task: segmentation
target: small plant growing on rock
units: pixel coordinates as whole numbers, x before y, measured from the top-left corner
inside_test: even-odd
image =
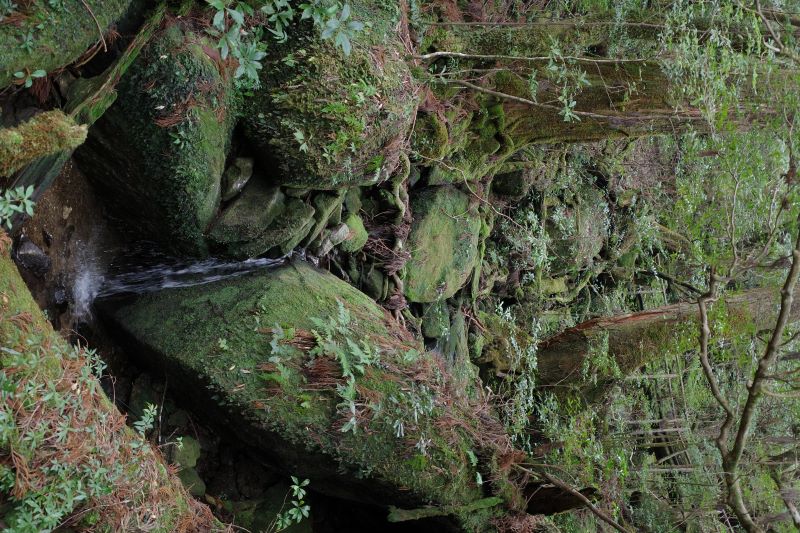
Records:
[[[20,186],[12,189],[7,189],[0,197],[0,226],[5,224],[8,229],[11,229],[11,220],[15,214],[27,214],[29,217],[33,215],[34,202],[30,199],[34,191],[33,186],[24,187]]]
[[[294,524],[300,523],[304,518],[308,518],[310,513],[310,507],[305,501],[306,492],[305,488],[310,484],[310,479],[305,479],[301,481],[296,477],[292,476],[292,484],[290,487],[290,491],[292,498],[289,509],[278,514],[274,523],[274,527],[269,531],[281,531],[289,527]]]

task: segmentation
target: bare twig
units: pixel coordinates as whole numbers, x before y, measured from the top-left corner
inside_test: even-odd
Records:
[[[101,41],[102,41],[104,51],[108,50],[107,44],[104,37],[102,28],[91,8],[87,3],[86,0],[81,0],[81,2],[92,18],[97,26]]]
[[[622,533],[630,533],[628,529],[625,528],[615,521],[609,516],[594,505],[591,500],[570,485],[558,478],[547,473],[541,473],[542,477],[552,484],[569,493],[584,503],[591,512],[601,520]]]
[[[444,51],[439,51],[417,56],[415,58],[425,61],[433,60],[444,57],[484,60],[511,61],[517,61],[538,62],[551,60],[552,56],[525,56],[503,55],[494,55],[472,54]],[[608,63],[612,64],[625,63],[643,63],[649,61],[648,59],[601,59],[573,56],[562,56],[563,59],[575,60],[579,62],[594,63]]]

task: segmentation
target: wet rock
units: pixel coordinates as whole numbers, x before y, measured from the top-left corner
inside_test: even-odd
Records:
[[[21,268],[41,278],[51,269],[51,260],[45,252],[29,239],[23,235],[20,239],[14,254],[14,258],[17,265]]]
[[[281,214],[265,229],[257,236],[249,241],[232,243],[226,249],[229,255],[240,258],[258,257],[274,249],[278,249],[282,255],[289,253],[303,240],[314,225],[314,208],[298,199],[290,198]]]
[[[77,162],[116,217],[137,231],[139,237],[158,241],[174,252],[203,256],[208,251],[204,233],[217,214],[221,196],[221,181],[234,124],[233,76],[220,71],[220,64],[207,52],[216,46],[209,38],[176,21],[153,39],[136,59],[118,85],[116,101],[92,127],[87,141],[75,154]]]
[[[451,186],[427,188],[414,194],[411,199],[411,209],[414,217],[407,247],[411,252],[411,258],[406,267],[405,295],[410,301],[425,303],[451,297],[465,284],[478,259],[478,246],[481,224],[477,209],[467,194]]]
[[[229,201],[240,193],[252,176],[254,162],[252,158],[240,158],[235,159],[233,163],[225,171],[222,177],[222,201]]]
[[[263,179],[253,179],[235,201],[226,208],[214,224],[208,235],[212,242],[219,245],[226,245],[245,242],[256,239],[283,213],[285,196],[278,187],[268,185]]]
[[[69,294],[67,289],[63,283],[59,283],[55,288],[53,292],[52,299],[53,305],[61,312],[65,311],[69,304]]]

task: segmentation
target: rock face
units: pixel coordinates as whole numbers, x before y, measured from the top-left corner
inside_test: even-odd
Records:
[[[80,166],[110,203],[114,215],[137,224],[142,236],[163,242],[175,251],[201,255],[207,251],[203,233],[216,214],[220,200],[220,184],[233,125],[231,77],[222,75],[210,42],[203,36],[174,24],[158,35],[139,56],[119,85],[117,101],[91,129],[88,142],[75,154]]]
[[[317,490],[374,504],[415,505],[426,503],[445,506],[454,513],[485,497],[466,453],[491,456],[484,443],[474,441],[471,435],[502,434],[502,426],[486,427],[489,418],[473,416],[470,406],[452,396],[433,354],[422,354],[421,345],[395,323],[370,298],[334,276],[301,262],[261,273],[210,284],[143,295],[130,302],[104,301],[98,307],[130,346],[156,366],[165,370],[191,409],[202,411],[206,420],[216,419],[257,449],[254,453],[277,462],[294,475],[311,478]],[[502,474],[492,473],[498,487],[502,487]],[[469,512],[470,519],[480,522],[482,514]],[[458,418],[459,424],[446,423]]]
[[[398,12],[391,4],[359,0],[351,3],[353,12],[372,25],[371,29],[354,35],[352,51],[348,57],[312,29],[307,34],[293,33],[291,46],[277,46],[261,72],[261,88],[245,104],[245,132],[262,162],[278,169],[279,181],[282,185],[320,189],[340,189],[356,184],[374,183],[390,176],[399,161],[399,146],[412,123],[416,103],[410,71],[403,57],[405,51],[393,27]],[[295,61],[284,61],[288,56]]]
[[[411,259],[406,266],[405,285],[405,295],[410,301],[426,303],[451,297],[465,284],[478,259],[478,244],[481,227],[481,220],[468,195],[452,186],[426,188],[411,196],[411,207],[414,219],[407,247],[411,252]]]

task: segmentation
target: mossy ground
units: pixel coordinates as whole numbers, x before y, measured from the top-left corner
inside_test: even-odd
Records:
[[[38,308],[8,255],[11,241],[0,232],[0,373],[3,401],[0,405],[0,526],[22,533],[43,531],[66,526],[107,532],[140,528],[159,532],[220,531],[224,529],[211,515],[210,510],[189,498],[177,479],[169,474],[163,460],[149,445],[125,425],[125,420],[105,395],[95,374],[97,359],[85,351],[69,345],[55,333]]]

